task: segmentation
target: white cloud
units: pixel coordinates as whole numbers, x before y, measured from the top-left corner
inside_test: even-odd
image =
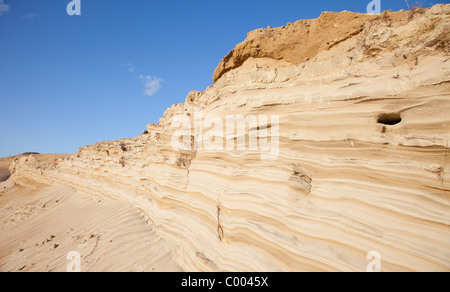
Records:
[[[141,75],[138,77],[141,79],[145,86],[144,93],[147,96],[152,96],[158,92],[161,88],[161,84],[165,81],[164,80],[158,77],[154,76],[146,75],[147,76]]]
[[[128,69],[128,71],[134,73],[135,71],[135,65],[134,67],[133,63],[127,63],[127,65],[126,65]]]
[[[9,11],[9,5],[4,3],[4,0],[0,0],[0,16],[4,13],[8,11]]]
[[[30,13],[25,15],[21,18],[28,19],[30,19],[31,20],[40,18],[40,15],[34,13]]]

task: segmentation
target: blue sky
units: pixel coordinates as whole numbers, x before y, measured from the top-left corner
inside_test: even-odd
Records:
[[[106,140],[113,140],[137,136],[144,130],[146,124],[158,122],[166,109],[175,103],[183,102],[190,90],[203,90],[212,84],[213,71],[223,57],[246,37],[247,32],[261,27],[278,26],[301,19],[317,18],[323,11],[343,11],[366,12],[366,7],[370,0],[264,1],[229,0],[222,1],[86,0],[81,0],[81,16],[70,16],[65,12],[70,0],[0,0],[0,157],[31,151],[43,153],[74,153],[82,146]],[[395,10],[406,9],[405,0],[381,0],[383,10]],[[424,1],[427,7],[434,3],[448,3],[448,1]]]

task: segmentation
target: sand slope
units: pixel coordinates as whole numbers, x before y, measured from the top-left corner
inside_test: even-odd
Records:
[[[22,181],[22,185],[7,183],[0,183],[0,271],[65,271],[69,261],[66,257],[70,251],[78,251],[81,256],[81,271],[179,271],[179,267],[172,258],[173,245],[161,239],[138,211],[127,203],[105,199],[98,200],[88,199],[80,195],[70,187],[59,185],[48,186],[29,181]]]

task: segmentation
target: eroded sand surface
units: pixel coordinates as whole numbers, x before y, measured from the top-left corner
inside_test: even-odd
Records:
[[[318,20],[301,21],[281,27],[255,30],[220,63],[214,75],[214,85],[201,92],[190,92],[184,103],[174,105],[166,111],[158,124],[149,124],[146,132],[137,137],[115,141],[106,141],[83,147],[74,155],[58,158],[34,156],[16,158],[11,164],[11,175],[1,196],[0,270],[65,270],[67,251],[76,250],[83,254],[83,270],[176,270],[195,271],[366,271],[369,262],[366,256],[374,251],[381,255],[381,271],[450,271],[450,178],[449,174],[450,106],[450,4],[404,12],[388,12],[374,16],[345,12],[339,13],[325,12]],[[253,117],[257,121],[237,135],[218,135],[225,128],[219,126],[213,141],[219,141],[217,149],[212,147],[205,118],[225,125],[227,116]],[[192,130],[184,143],[204,146],[179,149],[174,147],[173,138],[180,127],[175,124],[178,117],[193,123],[204,122],[203,135]],[[233,142],[246,140],[245,149],[225,149],[222,142]],[[249,150],[250,136],[257,137],[257,149]],[[270,151],[264,150],[269,135],[271,142]]]

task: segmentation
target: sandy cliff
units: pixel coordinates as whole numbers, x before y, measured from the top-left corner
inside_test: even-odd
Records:
[[[367,254],[373,250],[381,254],[382,271],[450,271],[450,186],[448,149],[450,132],[450,57],[449,53],[450,5],[437,5],[429,9],[404,12],[389,12],[371,16],[348,12],[325,13],[316,20],[304,20],[279,28],[260,29],[249,33],[248,38],[225,57],[214,72],[214,85],[202,92],[191,92],[183,103],[168,108],[159,124],[147,125],[148,132],[134,138],[100,143],[82,148],[73,156],[50,162],[38,162],[33,156],[16,159],[11,166],[12,176],[9,181],[21,185],[26,180],[48,185],[60,184],[71,188],[89,198],[106,198],[129,203],[143,214],[154,232],[170,244],[171,259],[176,267],[188,271],[365,271],[368,263]],[[204,146],[213,143],[207,129],[215,127],[229,115],[256,118],[257,126],[249,125],[244,133],[245,149],[228,151],[223,146],[226,140],[240,140],[238,136],[215,135],[216,149]],[[174,149],[174,134],[181,130],[179,119],[203,123],[202,132],[191,130],[184,149]],[[272,143],[269,151],[262,145],[266,135]],[[257,136],[257,149],[251,149],[251,138]]]

